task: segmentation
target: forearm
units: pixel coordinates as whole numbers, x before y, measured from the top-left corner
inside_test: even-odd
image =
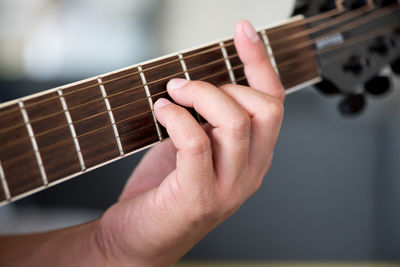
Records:
[[[86,224],[70,228],[43,233],[25,235],[7,236],[0,237],[0,266],[67,266],[104,266],[105,260],[104,256],[100,252],[96,239],[96,229],[98,221],[94,221]]]

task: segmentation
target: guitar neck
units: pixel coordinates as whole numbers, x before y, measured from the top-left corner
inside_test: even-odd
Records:
[[[228,83],[247,84],[242,63],[238,56],[232,39],[228,39],[194,49],[185,51],[78,82],[12,101],[0,105],[0,203],[5,204],[66,180],[151,146],[168,137],[166,130],[156,121],[153,111],[153,103],[161,97],[168,97],[165,84],[172,78],[185,78],[189,80],[203,80],[218,86]],[[295,18],[275,27],[260,30],[259,34],[265,45],[272,63],[288,93],[319,81],[319,73],[312,45],[292,50],[287,50],[294,45],[288,36],[295,34],[306,29],[306,25],[301,18]],[[310,42],[310,37],[306,34],[303,38],[296,38],[296,42]],[[189,110],[197,118],[201,117],[193,110]]]

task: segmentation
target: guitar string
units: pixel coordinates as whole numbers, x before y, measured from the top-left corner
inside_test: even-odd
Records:
[[[284,48],[276,51],[277,55],[277,57],[288,54],[292,53],[293,51],[311,46],[331,36],[336,34],[340,34],[356,28],[362,25],[364,25],[381,18],[391,14],[399,11],[398,7],[397,7],[393,9],[388,9],[378,14],[375,13],[371,14],[371,18],[366,16],[362,18],[356,22],[351,23],[351,27],[348,26],[350,25],[345,25],[339,28],[332,32],[329,32],[318,37],[317,38],[308,40],[300,43],[287,49]]]
[[[399,29],[400,25],[400,23],[394,23],[390,25],[390,28],[386,28],[387,25],[371,32],[358,36],[351,38],[346,39],[346,41],[340,44],[334,45],[324,48],[320,50],[315,50],[304,52],[303,51],[303,56],[309,55],[313,56],[320,55],[348,46],[364,41],[382,36],[395,31]],[[302,58],[295,58],[288,60],[281,62],[283,63],[278,63],[279,67],[280,71],[281,70],[285,67],[287,67],[296,62],[300,60],[302,60]]]
[[[77,124],[86,120],[99,116],[108,112],[109,111],[105,111],[98,113],[81,119],[74,122],[76,124]],[[38,137],[63,128],[66,126],[61,126],[56,128],[54,128],[37,134],[34,136]],[[135,103],[148,98],[144,98],[126,104],[121,106],[118,106],[110,110],[116,110],[125,106],[134,104]],[[380,33],[388,31],[390,31],[385,29],[384,31],[380,30],[375,31],[371,33],[369,33],[367,37],[375,36]],[[13,145],[21,141],[25,140],[25,138],[22,138],[22,139],[9,143],[4,147],[7,147]],[[354,43],[361,40],[363,40],[359,38],[354,38],[355,40],[350,39],[347,43]],[[218,73],[211,75],[212,76],[227,73],[227,69]],[[169,79],[170,77],[165,77],[163,78],[153,82],[154,83]],[[239,69],[243,65],[239,65],[234,67],[233,70]],[[102,98],[100,98],[93,101],[94,102],[101,101],[105,100]],[[175,76],[183,74],[185,72],[183,72],[176,74],[171,76]],[[132,90],[132,88],[128,88],[123,92],[127,92],[131,90]],[[300,73],[303,69],[308,67],[304,66],[304,68],[300,68]],[[58,113],[61,114],[65,112],[63,111]],[[157,95],[158,94],[150,96],[153,97]],[[22,125],[18,127],[24,126],[24,124],[20,124]],[[345,44],[343,44],[339,46],[343,46]],[[47,117],[51,117],[53,115],[51,115]],[[207,76],[206,78],[202,78],[204,79],[208,78]],[[142,86],[138,86],[141,87],[142,89]],[[331,50],[333,49],[328,49]],[[71,110],[70,108],[69,111]]]
[[[116,80],[122,79],[132,75],[135,75],[139,73],[137,70],[136,72],[132,73],[113,79],[106,81],[102,83],[97,83],[86,87],[80,88],[77,90],[73,92],[68,92],[64,94],[65,96],[79,92],[90,88],[94,88],[100,85],[105,85]],[[221,47],[216,44],[212,44],[218,47],[211,48],[194,54],[188,55],[184,55],[186,56],[181,59],[186,60],[189,58],[210,52],[219,50]],[[181,58],[177,58],[173,60],[159,65],[153,66],[144,71],[148,71],[166,65],[176,62],[180,62]],[[29,109],[29,106],[34,105],[40,104],[58,98],[58,96],[54,96],[44,100],[33,103],[27,103],[26,105]],[[233,41],[230,41],[233,39],[231,39],[224,41],[227,42],[224,46],[224,47],[228,47],[232,45],[233,45]],[[19,110],[18,108],[14,108],[16,109],[5,111],[7,112],[3,112],[3,115],[5,115],[12,112],[18,112]],[[135,65],[132,69],[136,67]],[[59,87],[62,88],[63,86]],[[64,88],[67,89],[69,88]]]
[[[318,51],[316,51],[316,55],[327,53],[331,51],[335,50],[358,43],[369,39],[373,39],[392,32],[397,31],[400,29],[400,23],[394,23],[390,25],[389,24],[389,28],[382,27],[378,29],[363,35],[352,38],[345,42],[344,43],[329,47],[327,47]]]
[[[353,38],[346,40],[346,42],[337,46],[330,47],[324,50],[318,51],[313,50],[307,54],[322,54],[336,49],[340,46],[341,47],[349,45],[354,42],[358,42],[358,39],[363,40],[367,38],[372,38],[376,35],[382,34],[391,31],[391,29],[386,29],[386,24],[384,30],[377,30],[364,35],[360,36],[360,38]],[[107,96],[108,99],[137,89],[141,89],[147,85],[147,86],[179,76],[184,75],[185,71],[182,71],[159,79],[148,83],[144,85],[141,84],[137,86],[128,88]],[[42,120],[50,118],[65,113],[64,109],[59,111],[60,112],[56,112],[30,120],[30,123],[33,124]],[[66,111],[70,112],[78,108],[80,108],[93,103],[105,101],[102,97],[100,97],[93,100],[85,102],[85,103],[68,108]],[[196,67],[188,70],[188,71],[192,71],[213,65],[225,61],[225,59],[218,59]],[[280,68],[288,66],[293,63],[302,59],[303,58],[293,58],[278,64]],[[25,126],[24,122],[10,127],[0,130],[0,134],[17,128]],[[228,57],[229,61],[234,58],[238,58],[237,53]],[[78,123],[86,119],[92,118],[93,116],[88,117],[74,122]],[[100,114],[107,113],[106,112],[98,113]]]
[[[396,22],[398,23],[393,23],[388,25],[384,25],[375,30],[371,32],[366,33],[350,38],[346,38],[344,42],[340,44],[327,47],[328,48],[323,48],[319,50],[317,48],[307,53],[311,53],[315,56],[323,54],[331,51],[334,50],[340,49],[342,47],[348,46],[352,44],[354,42],[359,42],[358,39],[361,41],[365,39],[372,39],[375,37],[370,37],[371,33],[374,33],[378,35],[386,34],[398,30],[400,23]],[[275,60],[276,59],[277,60],[279,68],[281,68],[291,64],[294,60],[299,58],[297,58],[291,59],[280,62],[278,61],[276,56]],[[311,46],[317,44],[317,43],[318,42],[315,41],[311,42],[306,44],[308,45],[297,46],[297,49],[303,49]]]
[[[158,80],[147,83],[146,85],[150,85],[154,83],[156,83],[162,80],[169,79],[174,77],[186,73],[184,72],[179,72],[181,73],[176,73]],[[41,120],[64,113],[66,111],[61,111],[55,113],[32,120],[31,123],[34,123]],[[208,63],[204,65],[198,66],[187,71],[191,71],[220,62],[224,61],[224,59],[220,59]],[[88,104],[103,100],[103,98],[100,98],[93,100],[80,105],[69,108],[68,112],[69,111]],[[126,90],[116,93],[117,94],[108,95],[108,98],[124,93],[128,91],[143,87],[143,85],[140,85],[135,87],[126,89]],[[295,59],[290,59],[286,61],[288,62],[280,62],[279,65],[281,67],[288,65],[288,63],[292,63],[294,61],[298,60],[297,58]],[[2,133],[22,126],[25,124],[19,124],[21,125],[17,125],[1,130],[0,133]],[[319,52],[314,50],[315,54],[321,54],[325,52],[326,51]],[[235,54],[228,57],[231,59],[238,56]],[[341,46],[346,45],[346,43],[341,45]],[[333,50],[334,49],[329,49],[329,51]],[[97,88],[97,83],[96,86]]]
[[[400,5],[396,3],[383,8],[378,10],[377,12],[368,14],[368,15],[360,17],[352,22],[344,25],[345,26],[340,27],[333,32],[335,33],[344,32],[350,30],[355,28],[353,27],[357,27],[360,25],[364,25],[381,18],[396,12],[400,10],[398,9]],[[333,33],[327,33],[320,36],[318,37],[320,38],[325,38],[332,34]]]
[[[113,111],[132,105],[141,101],[148,100],[149,98],[153,98],[168,92],[165,90],[158,93],[152,95],[148,97],[142,98],[111,109]],[[375,36],[379,33],[390,32],[390,29],[378,29],[365,35],[368,37]],[[211,77],[216,76],[227,73],[227,69],[204,77],[199,80],[206,80]],[[45,135],[52,131],[64,128],[69,126],[67,125],[45,131],[34,136],[39,137]],[[107,113],[109,111],[105,111],[82,119],[73,123],[76,124],[85,120]],[[60,144],[71,141],[69,139],[51,145],[40,149],[43,151]],[[140,116],[152,111],[151,110],[146,112],[138,114],[120,121],[115,123],[118,124],[135,117]],[[87,132],[76,137],[81,137],[97,131],[102,129],[106,127],[110,127],[110,125],[106,125],[95,130]],[[359,41],[363,40],[359,38],[354,38],[347,41],[347,44],[352,44]],[[232,70],[233,71],[243,68],[243,64],[233,67]],[[236,79],[236,82],[239,82],[247,78],[244,75],[243,77]],[[12,159],[12,161],[25,156],[25,154],[24,154]],[[26,139],[21,139],[11,144],[14,144],[25,140]],[[159,81],[167,79],[165,78],[153,82],[157,82]],[[395,23],[396,27],[400,25],[399,23]],[[345,45],[341,44],[340,46]],[[5,145],[8,146],[9,144]]]
[[[141,80],[139,85],[122,90],[116,93],[107,95],[108,100],[109,99],[116,96],[121,95],[125,93],[134,91],[137,89],[142,89],[146,86],[152,85],[162,81],[168,80],[173,78],[176,76],[184,75],[186,71],[180,71],[182,72],[175,73],[171,75],[143,84],[142,85]],[[30,120],[31,125],[32,124],[48,118],[62,114],[66,111],[70,112],[78,108],[84,107],[84,106],[95,103],[95,102],[104,101],[104,98],[100,96],[100,97],[95,99],[69,108],[64,111],[64,110],[57,112],[52,113],[48,115],[42,116],[38,118]],[[211,66],[218,63],[225,63],[225,58],[215,60],[202,65],[197,66],[191,69],[188,69],[187,72],[192,71]],[[22,123],[0,130],[0,134],[17,128],[25,125],[25,123]],[[236,58],[238,58],[238,54],[233,54],[233,55],[226,57],[230,60]],[[57,99],[59,98],[54,98]]]
[[[287,41],[295,39],[309,35],[314,34],[320,31],[326,30],[326,29],[342,23],[346,21],[351,20],[358,16],[362,16],[370,11],[375,11],[380,9],[373,9],[368,6],[367,6],[349,12],[329,21],[325,23],[296,33],[292,35],[286,36],[286,38],[283,38],[275,42],[278,44]]]
[[[112,109],[113,110],[121,109],[121,108],[129,106],[141,101],[148,100],[150,97],[153,98],[168,92],[165,90],[148,97],[144,98],[131,102],[125,104]],[[67,142],[72,140],[68,139],[56,143],[49,146],[42,147],[41,150],[42,152],[46,150]],[[82,134],[77,136],[77,138],[82,137],[95,132],[104,129],[102,128],[110,127],[110,125],[106,125],[96,129]],[[126,118],[115,123],[119,124],[126,121],[145,114],[151,112],[151,110]],[[216,76],[227,73],[227,71],[225,70],[204,77],[200,80],[206,80],[211,77]],[[12,160],[8,159],[8,161],[14,161],[24,157],[31,152],[27,152],[11,159]],[[43,135],[47,134],[55,129],[48,130],[50,131],[40,133],[35,137],[39,137]],[[87,118],[83,119],[84,120],[98,116],[101,114],[105,114],[107,112],[103,112],[94,115]],[[236,70],[242,68],[244,65],[238,65],[231,69]],[[239,81],[244,80],[247,78],[245,76],[236,79],[236,82],[241,82]],[[67,125],[63,126],[56,128],[61,129],[69,126]],[[18,141],[23,141],[26,139],[22,139]],[[17,143],[16,141],[11,144]],[[81,121],[77,121],[76,124]],[[382,32],[382,30],[379,31]]]
[[[274,33],[278,32],[282,30],[281,27],[284,27],[285,30],[288,29],[311,23],[314,23],[321,22],[331,17],[335,17],[336,15],[340,15],[345,12],[338,9],[332,9],[334,10],[327,11],[323,13],[307,18],[305,18],[301,20],[295,21],[289,24],[285,25],[278,26],[269,30],[270,33]]]
[[[142,98],[136,100],[110,109],[110,111],[115,111],[121,108],[131,105],[135,104],[138,102],[142,101],[147,100],[150,98],[157,96],[159,93],[146,97]],[[98,113],[92,115],[73,122],[75,124],[77,124],[89,119],[105,114],[109,112],[109,110],[108,110]],[[68,126],[68,124],[59,127],[53,128],[35,135],[35,137],[40,137],[51,132],[61,129]],[[228,71],[227,70],[223,70],[201,78],[200,80],[203,81],[213,77],[228,73]],[[22,138],[11,143],[9,143],[4,146],[5,147],[13,145],[19,141],[24,139],[26,138]],[[232,68],[233,71],[239,69],[243,67],[243,63]],[[162,91],[162,93],[168,92],[166,91]],[[165,79],[160,79],[160,81],[163,80],[167,80]],[[101,97],[99,100],[103,100]]]
[[[339,16],[323,24],[318,25],[297,33],[293,35],[289,35],[286,39],[283,38],[274,43],[279,43],[282,41],[294,39],[308,35],[314,34],[320,31],[326,30],[327,28],[335,26],[344,22],[347,20],[351,20],[364,15],[368,13],[372,13],[376,11],[384,11],[385,9],[389,9],[393,8],[400,3],[394,3],[382,8],[378,8],[373,5],[366,5],[353,10],[347,12],[343,11],[335,10],[335,11],[339,11],[334,13],[342,13],[342,16]],[[295,23],[289,24],[291,25]],[[320,14],[323,15],[324,13]],[[326,12],[327,13],[330,11]],[[306,20],[308,19],[303,19]]]
[[[234,45],[232,39],[225,41],[225,43],[222,47],[218,44],[213,44],[209,45],[214,47],[194,54],[188,55],[182,58],[179,58],[177,53],[176,55],[171,55],[171,57],[177,57],[174,59],[145,69],[142,71],[148,71],[162,67],[173,63],[177,63],[182,60],[186,60],[193,57],[209,53],[209,52],[218,51],[222,48],[227,48]],[[105,81],[101,83],[96,82],[95,84],[80,88],[72,92],[67,92],[62,95],[66,96],[71,95],[88,89],[95,88],[101,85],[106,85],[112,82],[124,79],[125,78],[139,74],[140,74],[140,71],[137,71],[112,79]],[[24,106],[29,107],[35,105],[44,103],[58,98],[58,96],[54,96],[34,103],[28,103]],[[125,70],[120,72],[123,72],[136,69],[141,64],[137,64]],[[6,111],[1,114],[6,115],[15,111],[20,111],[17,107],[16,109]],[[96,78],[99,77],[103,79],[106,77],[100,75],[92,80],[81,84],[83,84],[96,81]],[[62,90],[67,89],[71,88],[62,88],[69,85],[62,85],[64,86],[56,87]],[[115,75],[120,73],[116,73],[108,75],[111,76]],[[78,84],[77,86],[82,85]]]
[[[61,145],[73,141],[69,138],[49,145],[39,148],[42,154],[47,150]],[[147,100],[156,96],[159,96],[167,93],[167,90],[165,90],[160,92],[149,97],[147,97],[128,103],[113,109],[114,110],[134,104],[141,101]],[[126,118],[114,123],[116,125],[143,115],[149,113],[154,112],[154,109],[149,108],[149,110]],[[76,138],[81,138],[88,135],[98,132],[104,129],[112,126],[111,123],[110,125],[106,125],[84,133],[76,136]],[[6,159],[7,163],[14,162],[24,158],[26,156],[31,154],[33,152],[25,152],[17,156]],[[218,73],[216,73],[207,76],[201,79],[203,81],[213,76],[217,76],[226,73],[226,71]],[[25,137],[24,139],[20,139],[12,143],[5,145],[7,146],[14,145],[19,142],[26,141]],[[247,78],[244,76],[242,76],[237,79],[237,83]],[[69,127],[69,124],[57,128],[64,128]],[[41,133],[40,136],[35,134],[36,138],[41,136],[46,133]],[[235,67],[238,69],[244,65]]]

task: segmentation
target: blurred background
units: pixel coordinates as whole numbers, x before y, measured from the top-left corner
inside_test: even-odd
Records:
[[[233,216],[216,229],[187,254],[186,259],[297,261],[400,261],[400,135],[399,80],[394,79],[390,94],[384,97],[368,99],[368,108],[359,116],[351,119],[342,117],[336,109],[339,98],[325,97],[312,88],[305,89],[287,97],[285,119],[271,170],[266,176],[262,188]],[[245,17],[259,27],[288,18],[293,11],[294,0],[269,1],[255,0],[190,0],[115,0],[0,0],[0,103],[53,87],[117,69],[172,52],[232,35],[235,23]],[[117,200],[125,182],[144,152],[141,152],[7,206],[0,208],[0,234],[41,231],[73,225],[97,218]]]

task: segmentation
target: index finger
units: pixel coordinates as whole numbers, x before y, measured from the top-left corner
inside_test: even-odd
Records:
[[[244,20],[238,23],[235,29],[235,35],[234,40],[236,48],[240,58],[244,65],[244,69],[246,77],[249,83],[250,87],[278,98],[283,101],[284,97],[284,90],[279,78],[269,59],[267,52],[263,43],[258,34],[253,27],[248,21]]]

